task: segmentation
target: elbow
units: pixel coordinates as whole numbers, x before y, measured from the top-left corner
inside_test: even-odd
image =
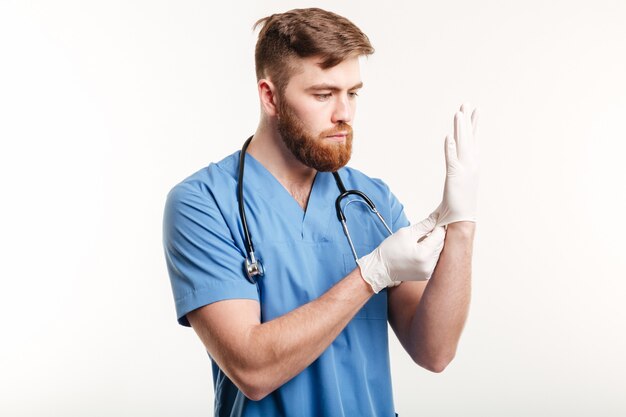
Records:
[[[435,373],[439,373],[443,372],[452,361],[454,359],[455,353],[453,352],[449,354],[439,354],[426,356],[424,355],[416,355],[412,357],[413,361],[420,366],[425,369],[431,372]]]
[[[423,365],[424,368],[431,372],[435,373],[439,373],[443,372],[451,361],[452,360],[448,361],[440,360],[442,361],[434,361],[430,363]]]
[[[269,391],[265,390],[261,387],[253,386],[245,386],[243,385],[238,387],[245,397],[253,401],[259,401],[265,398],[269,393]]]
[[[235,373],[233,376],[232,381],[242,393],[244,396],[253,401],[259,401],[263,399],[274,390],[267,381],[260,373],[254,372],[240,372]]]

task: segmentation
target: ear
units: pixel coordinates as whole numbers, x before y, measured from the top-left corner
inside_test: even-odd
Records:
[[[276,116],[278,113],[278,103],[277,90],[273,83],[268,79],[260,79],[257,84],[260,102],[263,109],[265,113],[269,116]]]

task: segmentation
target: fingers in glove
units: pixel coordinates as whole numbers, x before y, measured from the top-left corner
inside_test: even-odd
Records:
[[[479,115],[478,108],[473,105],[474,104],[468,103],[464,103],[460,108],[461,112],[463,112],[467,120],[468,126],[471,126],[472,133],[473,139],[475,139],[477,131],[478,119]]]
[[[419,242],[419,239],[422,239],[435,228],[439,214],[440,213],[436,212],[431,213],[427,218],[417,223],[410,226],[410,229],[414,239]]]
[[[476,109],[474,109],[471,115],[471,119],[473,134],[474,141],[476,141],[479,116],[479,111],[477,107]]]
[[[455,140],[449,135],[447,135],[444,142],[444,148],[447,168],[453,166],[458,163],[457,149]]]
[[[466,117],[465,113],[461,111],[455,113],[454,122],[454,132],[455,140],[457,148],[457,153],[458,159],[462,162],[467,158],[470,151],[472,147],[471,140],[471,135],[468,124],[472,122],[468,122],[469,116]]]
[[[427,235],[426,235],[419,240],[418,243],[439,249],[443,247],[444,242],[446,233],[445,226],[438,226],[433,229],[433,231]]]

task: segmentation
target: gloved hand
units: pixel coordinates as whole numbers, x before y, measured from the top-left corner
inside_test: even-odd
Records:
[[[478,152],[476,142],[476,134],[478,118],[478,110],[469,104],[463,104],[454,117],[454,139],[449,134],[445,140],[446,177],[442,202],[435,211],[439,214],[436,226],[441,226],[460,221],[476,221],[478,178]]]
[[[403,281],[421,281],[428,280],[433,272],[444,244],[445,232],[445,227],[436,227],[437,214],[433,213],[426,219],[416,224],[400,229],[386,239],[371,253],[357,260],[364,280],[369,283],[376,293],[389,286],[394,286]]]

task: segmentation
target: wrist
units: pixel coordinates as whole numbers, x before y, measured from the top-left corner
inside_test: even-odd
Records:
[[[472,221],[459,221],[448,224],[446,230],[447,234],[451,233],[457,235],[465,236],[466,237],[473,238],[475,233],[476,223]]]
[[[371,295],[376,294],[376,290],[375,292],[372,285],[362,274],[361,267],[357,265],[357,267],[353,270],[352,274],[355,275],[362,284],[362,287]]]

